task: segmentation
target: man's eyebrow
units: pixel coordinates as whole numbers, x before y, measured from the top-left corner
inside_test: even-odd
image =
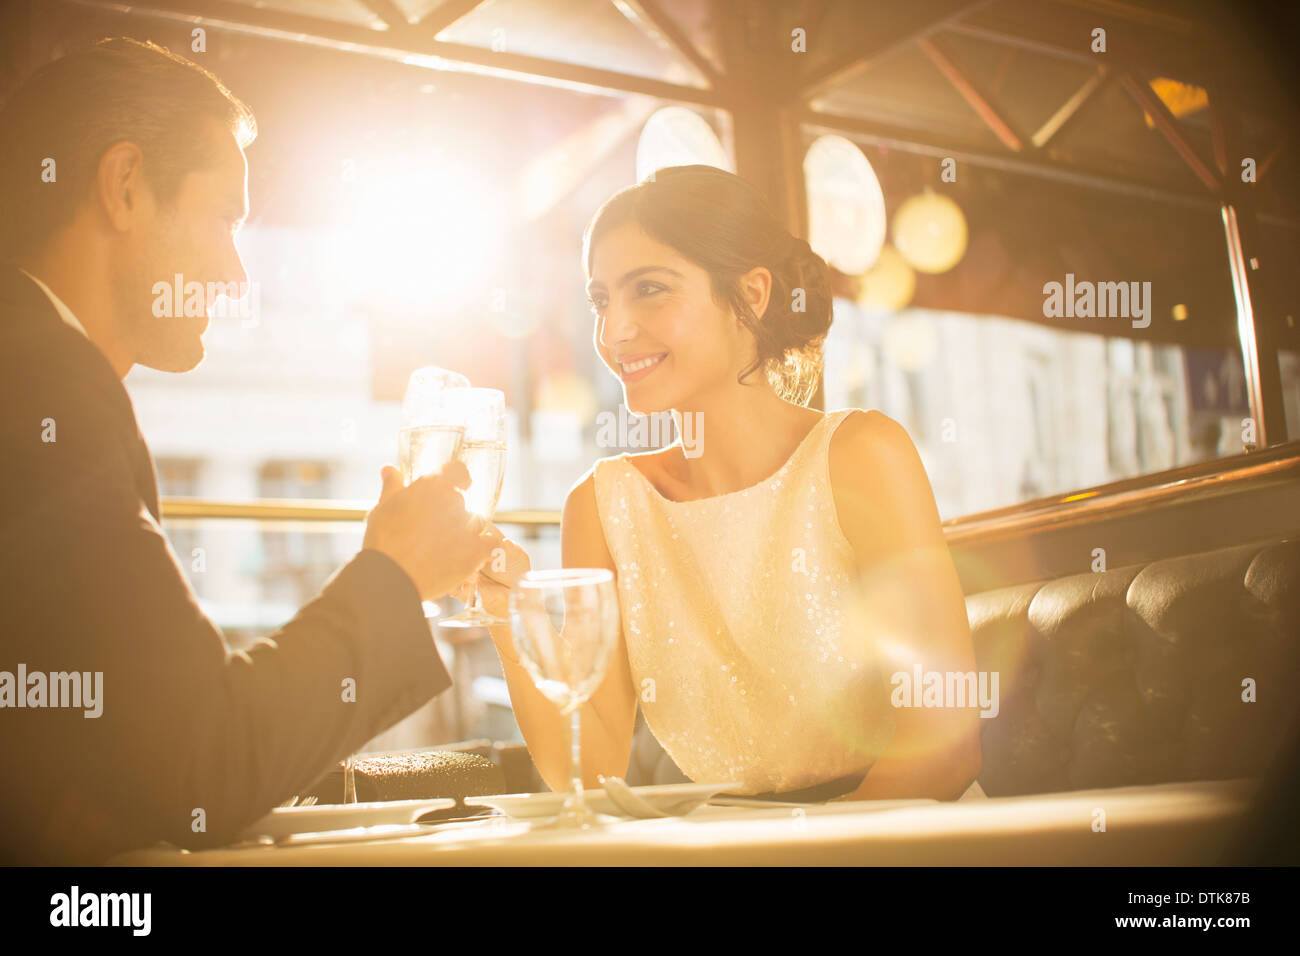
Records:
[[[683,277],[679,271],[663,266],[651,265],[636,268],[624,274],[615,285],[621,286],[626,284],[641,275],[650,272],[659,271],[668,273],[679,278]],[[588,284],[588,290],[604,284],[592,279]]]

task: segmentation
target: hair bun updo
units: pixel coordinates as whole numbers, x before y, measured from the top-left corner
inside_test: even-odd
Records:
[[[791,400],[805,405],[816,389],[822,357],[822,347],[832,321],[832,294],[829,267],[823,258],[813,251],[805,239],[789,235],[786,256],[779,265],[771,268],[773,280],[767,311],[760,324],[770,331],[770,336],[759,337],[759,358],[777,390]]]

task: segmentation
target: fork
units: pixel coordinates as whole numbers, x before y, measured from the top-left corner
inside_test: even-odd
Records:
[[[295,807],[295,805],[305,807],[314,805],[319,801],[315,795],[309,796],[303,800],[301,804],[298,804],[299,795],[295,795],[277,806],[280,809]]]
[[[599,779],[608,797],[618,808],[635,817],[650,819],[685,815],[695,808],[707,802],[708,797],[693,796],[687,797],[668,805],[665,811],[653,806],[636,794],[621,777],[599,775]]]

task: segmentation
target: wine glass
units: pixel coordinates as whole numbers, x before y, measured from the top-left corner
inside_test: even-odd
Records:
[[[460,405],[447,404],[446,396],[450,391],[469,388],[469,382],[465,377],[452,371],[434,366],[416,369],[410,376],[403,400],[399,444],[399,462],[404,484],[408,485],[413,481],[428,474],[439,472],[460,453],[464,430]],[[354,755],[349,755],[345,763],[343,803],[357,803],[355,786]],[[426,618],[435,618],[440,612],[436,602],[421,601]]]
[[[584,804],[580,754],[580,707],[602,683],[617,645],[620,625],[617,595],[612,572],[607,569],[566,569],[526,572],[511,590],[509,603],[514,646],[520,660],[541,693],[560,706],[561,714],[569,716],[568,739],[570,761],[569,786],[562,812],[548,827],[587,827],[596,817]]]
[[[506,460],[506,423],[504,394],[498,390],[486,388],[465,388],[443,393],[448,406],[458,412],[464,427],[464,437],[458,456],[468,470],[471,483],[466,493],[466,510],[490,521],[496,507],[503,483]],[[439,622],[440,627],[465,628],[507,623],[483,609],[476,578],[471,600],[463,612]]]
[[[449,401],[449,393],[469,388],[469,380],[459,373],[435,366],[427,366],[414,371],[409,378],[402,406],[402,425],[399,435],[399,463],[405,485],[423,476],[440,471],[460,454],[464,433],[461,405]],[[422,601],[426,618],[435,618],[441,613],[436,602]]]
[[[424,424],[428,410],[442,405],[442,392],[451,389],[461,389],[470,387],[469,379],[459,373],[436,366],[427,366],[414,370],[409,377],[402,404],[402,427]]]

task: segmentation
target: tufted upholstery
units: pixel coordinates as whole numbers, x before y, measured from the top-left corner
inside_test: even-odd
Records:
[[[1300,536],[975,594],[966,599],[980,669],[1000,671],[1002,710],[981,734],[984,766],[979,782],[989,796],[1177,781],[1262,775],[1295,714],[1294,680],[1300,670]],[[1242,703],[1242,680],[1250,676],[1256,680],[1258,703]]]
[[[982,719],[982,788],[990,797],[1188,780],[1262,776],[1300,711],[1300,535],[976,593],[966,597],[978,668],[999,673],[1000,710],[996,717]],[[685,780],[639,716],[628,780],[642,784]],[[1242,702],[1242,680],[1249,677],[1256,681],[1257,703]]]

